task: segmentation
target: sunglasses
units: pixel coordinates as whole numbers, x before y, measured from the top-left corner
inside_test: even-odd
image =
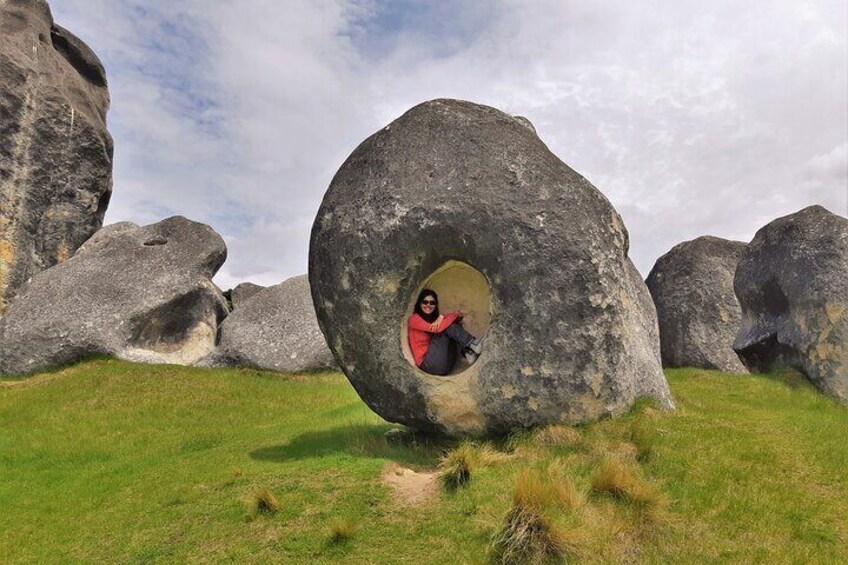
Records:
[[[423,300],[422,303],[422,305],[437,305],[437,302],[432,300]]]

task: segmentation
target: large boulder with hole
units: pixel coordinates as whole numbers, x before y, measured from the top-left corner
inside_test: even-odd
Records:
[[[435,100],[417,106],[364,141],[343,164],[328,189],[312,229],[308,272],[319,322],[338,363],[364,401],[384,418],[429,432],[457,435],[488,435],[557,422],[576,423],[622,414],[641,396],[652,397],[666,409],[673,405],[660,363],[655,311],[643,282],[628,259],[629,237],[619,215],[596,188],[556,157],[524,122],[493,108],[457,100]],[[460,309],[466,312],[465,325],[475,335],[487,335],[484,352],[473,366],[458,364],[455,374],[439,378],[416,369],[407,345],[406,324],[419,291],[425,286],[438,291],[442,311]]]
[[[112,177],[112,141],[105,125],[109,96],[104,69],[96,55],[76,36],[54,23],[47,3],[42,0],[0,1],[0,316],[10,301],[34,274],[68,258],[101,226],[111,193]]]
[[[669,367],[695,367],[732,372],[748,372],[733,349],[733,342],[741,324],[741,310],[733,289],[733,280],[737,264],[746,247],[744,242],[732,241],[710,236],[704,236],[677,245],[657,260],[646,281],[656,307],[659,324],[663,365]]]
[[[820,206],[811,206],[793,214],[775,220],[759,230],[743,254],[736,271],[734,287],[742,309],[742,324],[733,347],[749,368],[755,371],[767,371],[775,367],[790,366],[802,371],[818,389],[848,404],[848,219],[832,213]]]
[[[126,221],[102,228],[69,259],[36,275],[0,319],[0,373],[20,374],[76,361],[93,354],[112,355],[132,361],[160,363],[191,364],[208,354],[214,347],[218,325],[227,313],[226,300],[210,279],[226,259],[226,248],[222,238],[208,226],[179,217],[173,217],[142,228]]]
[[[335,367],[335,362],[318,325],[314,310],[307,275],[301,275],[287,280],[277,285],[261,289],[247,300],[236,305],[234,296],[234,310],[221,325],[218,348],[199,364],[205,366],[231,366],[254,367],[276,371],[295,372]]]

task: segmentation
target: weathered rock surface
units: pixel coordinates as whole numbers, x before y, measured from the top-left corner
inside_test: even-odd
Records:
[[[313,305],[307,275],[301,275],[259,291],[248,300],[238,305],[222,324],[219,333],[219,344],[215,351],[198,364],[204,366],[233,366],[256,367],[271,370],[291,372],[335,367],[335,362],[318,325]]]
[[[848,219],[832,213],[820,206],[811,206],[791,215],[776,219],[759,230],[741,258],[735,275],[734,288],[742,308],[742,325],[733,347],[751,370],[766,371],[775,366],[786,365],[794,367],[805,373],[813,384],[827,394],[848,404]]]
[[[643,282],[628,258],[628,235],[618,214],[598,190],[554,155],[524,122],[490,107],[454,100],[436,100],[419,105],[363,142],[350,156],[333,179],[314,223],[311,240],[309,274],[318,320],[337,361],[363,400],[383,418],[427,431],[454,434],[500,434],[514,429],[559,422],[580,422],[621,414],[640,396],[653,396],[665,407],[673,406],[660,363],[655,311]],[[438,290],[441,310],[466,309],[466,325],[477,335],[489,330],[484,353],[474,365],[450,377],[435,377],[418,370],[410,360],[405,329],[416,295],[425,284]]]
[[[669,367],[695,367],[732,372],[748,372],[733,350],[733,343],[741,323],[741,310],[733,289],[733,279],[738,262],[746,247],[744,242],[732,241],[710,236],[704,236],[677,245],[657,260],[646,281],[657,310],[660,334],[663,365]]]
[[[226,248],[222,238],[207,226],[177,216],[151,225],[140,227],[128,222],[110,225],[101,229],[69,259],[36,275],[0,319],[0,373],[18,374],[76,361],[90,354],[108,354],[134,361],[192,364],[214,349],[218,324],[226,314],[226,301],[210,279],[226,259]]]
[[[8,0],[0,2],[0,315],[31,276],[69,257],[101,226],[111,193],[112,177],[112,140],[106,128],[106,113],[109,106],[109,96],[104,69],[97,57],[80,39],[54,23],[47,3],[42,0]]]
[[[233,309],[237,308],[260,291],[267,287],[265,287],[248,282],[244,282],[236,286],[231,293],[231,300]]]

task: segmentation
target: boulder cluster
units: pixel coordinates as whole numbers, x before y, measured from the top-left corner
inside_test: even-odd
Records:
[[[227,300],[211,279],[227,257],[223,239],[208,226],[176,216],[145,227],[123,222],[100,229],[112,190],[112,141],[105,124],[109,100],[106,74],[98,58],[80,39],[54,23],[48,4],[43,0],[0,2],[0,221],[0,374],[19,374],[41,370],[100,354],[141,362],[248,366],[291,371],[333,367],[333,362],[317,324],[305,275],[253,295],[262,288],[246,283],[233,290],[232,301],[237,308],[232,318]]]
[[[741,373],[793,366],[825,393],[848,404],[848,220],[815,205],[767,224],[749,244],[706,236],[679,244],[658,259],[645,282],[629,258],[629,236],[620,216],[602,193],[548,149],[529,120],[470,102],[442,99],[421,103],[369,137],[344,162],[329,186],[312,228],[308,273],[267,288],[245,282],[225,294],[211,281],[228,254],[223,240],[211,227],[177,216],[146,226],[123,222],[101,227],[112,189],[112,142],[105,123],[109,97],[105,72],[96,55],[74,35],[55,24],[45,0],[0,1],[0,364],[0,374],[24,374],[103,354],[147,363],[250,367],[291,372],[339,367],[367,405],[384,418],[429,432],[453,435],[489,435],[553,423],[579,423],[622,414],[645,396],[666,410],[675,407],[662,367],[696,367]],[[465,329],[483,340],[482,354],[472,363],[460,362],[446,378],[425,373],[415,364],[406,329],[420,290],[436,290],[443,311],[462,310]]]

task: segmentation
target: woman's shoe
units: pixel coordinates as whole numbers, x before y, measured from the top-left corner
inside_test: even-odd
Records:
[[[473,351],[470,347],[465,347],[462,352],[463,357],[468,364],[468,365],[472,365],[478,359],[479,355]]]
[[[475,338],[468,344],[467,349],[469,349],[473,352],[478,356],[482,353],[484,341],[485,337],[481,338]]]

